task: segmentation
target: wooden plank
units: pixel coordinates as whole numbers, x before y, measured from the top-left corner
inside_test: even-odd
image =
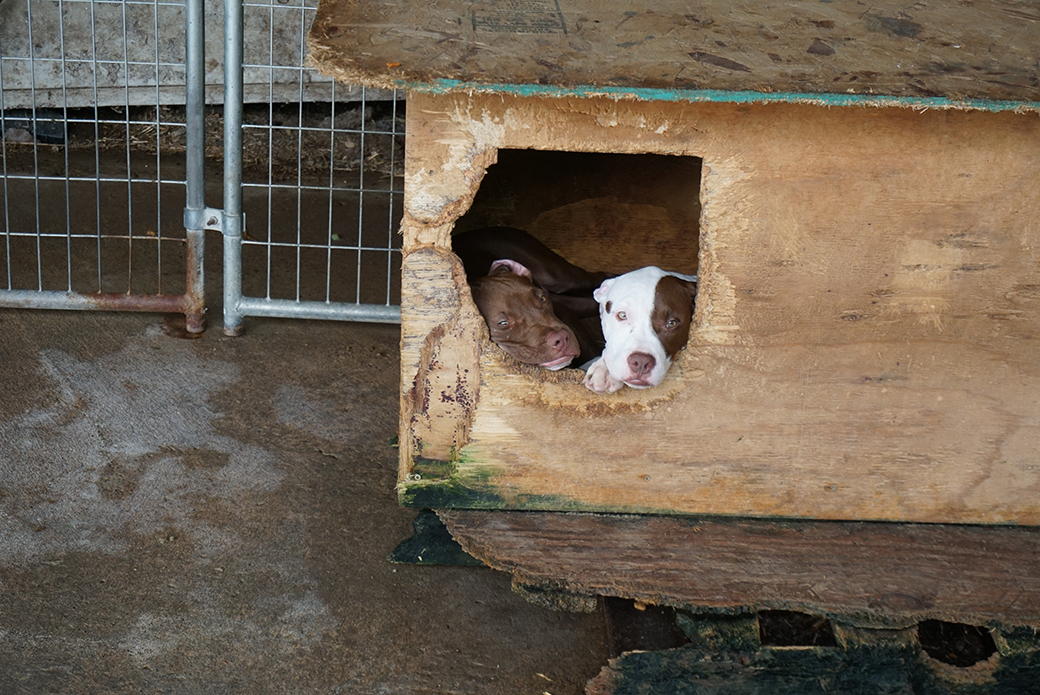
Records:
[[[847,103],[851,100],[936,105],[985,100],[1040,103],[1037,59],[1040,52],[1040,12],[1025,0],[980,0],[969,3],[920,3],[913,6],[894,0],[881,0],[868,4],[805,0],[776,4],[663,0],[650,7],[592,0],[490,0],[462,4],[445,0],[429,2],[321,0],[310,36],[310,61],[321,71],[347,83],[415,89],[498,89],[529,94],[601,93],[659,99],[766,99],[777,96],[802,100],[830,94],[829,103]],[[896,101],[880,99],[881,94],[900,98]]]
[[[558,100],[455,95],[415,95],[409,104],[402,345],[402,501],[418,506],[707,514],[968,523],[1040,524],[1040,359],[1040,186],[1040,124],[1033,115],[769,106],[617,102],[605,99]],[[698,309],[688,347],[660,387],[601,396],[585,390],[575,369],[553,373],[518,366],[490,343],[450,251],[450,230],[468,208],[500,148],[690,155],[702,158]],[[573,245],[572,263],[609,271],[612,257],[689,273],[644,231],[630,228],[599,243]],[[427,474],[415,469],[418,459],[443,461]],[[408,432],[415,422],[439,422],[435,427]],[[631,180],[633,197],[645,180]]]
[[[465,551],[497,569],[512,573],[517,583],[552,587],[574,594],[620,596],[652,603],[708,609],[797,610],[867,627],[899,628],[934,619],[978,625],[1040,625],[1040,529],[840,522],[779,521],[523,512],[491,512],[440,510],[439,514]]]

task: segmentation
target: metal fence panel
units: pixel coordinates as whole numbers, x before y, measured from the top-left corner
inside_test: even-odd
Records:
[[[329,102],[306,102],[304,92],[311,79],[302,39],[313,18],[316,3],[253,5],[228,0],[225,21],[225,216],[234,220],[243,212],[239,228],[225,228],[224,329],[231,336],[240,332],[244,316],[272,316],[382,322],[398,322],[400,247],[397,233],[403,205],[404,106],[395,93],[379,92],[379,101],[371,102],[365,89],[350,95],[355,101],[344,101],[333,83]],[[231,30],[232,22],[286,26],[285,14],[297,16],[301,35],[297,56],[278,55],[273,34],[268,45],[239,44],[244,32]],[[243,93],[242,75],[268,70],[268,84],[297,82],[300,97],[293,104],[277,105],[273,93],[263,107],[241,108],[238,94]]]
[[[396,232],[402,211],[403,103],[395,93],[341,86],[305,67],[305,41],[317,0],[201,1],[169,2],[162,0],[4,0],[0,5],[0,176],[0,306],[115,309],[186,312],[191,325],[201,329],[203,229],[218,229],[225,234],[226,267],[238,268],[238,278],[224,289],[230,334],[238,331],[245,315],[380,321],[398,321],[400,251]],[[228,45],[221,10],[234,19],[242,66],[232,66],[230,93],[218,47]],[[207,193],[226,209],[207,209],[202,167],[216,183],[222,159],[232,176],[224,175],[224,201],[215,187]],[[233,93],[229,122],[214,108]],[[191,75],[191,50],[199,62]]]
[[[0,3],[0,175],[0,306],[75,309],[93,308],[186,313],[190,328],[201,329],[203,308],[198,235],[186,234],[182,221],[185,202],[184,113],[159,108],[158,85],[162,74],[179,69],[183,83],[185,20],[183,4],[159,2],[86,2],[82,0],[32,0]],[[180,36],[180,64],[160,58],[160,41],[170,30],[171,16]],[[153,107],[136,107],[130,97],[133,80],[152,83]],[[88,106],[79,107],[67,96],[76,89],[89,91]],[[143,42],[129,41],[131,27],[150,38]],[[109,90],[102,99],[102,79],[109,80]]]

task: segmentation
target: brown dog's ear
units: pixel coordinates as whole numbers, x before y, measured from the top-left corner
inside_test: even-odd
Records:
[[[498,273],[507,272],[524,277],[532,277],[531,271],[522,264],[511,259],[500,259],[493,262],[488,273],[489,275]]]

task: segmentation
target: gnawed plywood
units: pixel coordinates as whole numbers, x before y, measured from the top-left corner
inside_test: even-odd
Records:
[[[974,2],[909,4],[895,0],[879,0],[870,4],[803,0],[775,4],[664,0],[643,6],[592,0],[494,0],[472,3],[322,0],[309,37],[310,59],[319,70],[350,84],[417,89],[501,90],[524,94],[571,92],[660,99],[705,99],[714,100],[767,98],[808,99],[824,96],[831,103],[889,95],[913,104],[969,105],[967,100],[1040,102],[1037,58],[1040,54],[1040,11],[1027,0],[978,0]]]
[[[423,446],[451,453],[449,478],[440,482],[407,478],[420,451],[402,446],[402,500],[429,506],[621,511],[977,523],[1040,523],[1040,358],[1040,252],[1040,122],[1031,115],[771,106],[644,104],[595,99],[546,101],[518,98],[414,95],[409,104],[409,125],[420,122],[421,139],[410,129],[409,171],[427,175],[408,179],[405,251],[425,234],[439,254],[448,254],[451,219],[471,198],[494,148],[661,153],[703,157],[700,280],[694,328],[687,348],[660,388],[599,396],[581,387],[577,371],[552,374],[518,367],[491,344],[457,276],[432,272],[412,280],[411,252],[405,255],[402,378],[405,412],[414,412],[413,388],[430,331],[458,312],[457,353],[480,354],[479,392],[465,429],[423,434]],[[573,263],[607,271],[621,248],[634,260],[668,266],[657,248],[615,232],[609,245],[588,243]],[[443,193],[439,207],[415,189],[429,185]]]
[[[455,258],[427,247],[413,250],[407,257],[402,293],[412,325],[425,321],[426,329],[421,338],[409,343],[415,352],[413,377],[402,399],[403,449],[410,452],[409,464],[403,474],[414,479],[421,475],[413,471],[419,459],[450,461],[456,457],[459,449],[468,442],[470,425],[479,395],[479,351],[482,321],[472,304],[461,265]]]

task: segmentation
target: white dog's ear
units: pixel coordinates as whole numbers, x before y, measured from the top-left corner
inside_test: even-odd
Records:
[[[493,262],[489,270],[488,275],[493,274],[497,271],[504,272],[500,269],[506,269],[510,272],[519,276],[526,277],[532,277],[531,271],[526,267],[520,263],[510,259],[501,259]]]
[[[614,282],[616,278],[609,278],[611,279],[604,280],[600,286],[594,291],[593,296],[596,301],[600,303],[606,302],[606,296]]]

